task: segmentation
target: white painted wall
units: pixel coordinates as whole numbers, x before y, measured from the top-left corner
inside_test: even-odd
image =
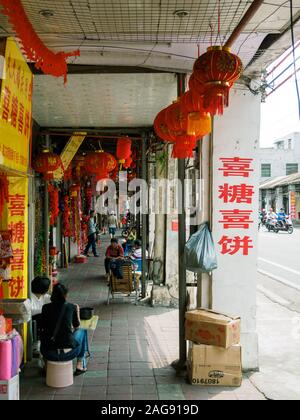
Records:
[[[258,185],[259,181],[258,162],[259,137],[260,129],[260,97],[252,95],[248,90],[233,90],[230,96],[230,105],[222,117],[216,117],[215,121],[214,142],[214,162],[213,235],[218,254],[219,268],[213,273],[213,309],[241,316],[242,322],[243,369],[256,369],[258,365],[258,338],[256,330],[256,296],[257,276],[258,208]],[[224,204],[223,200],[219,199],[219,186],[223,184],[227,182],[231,185],[236,185],[244,183],[255,186],[255,193],[252,204]],[[231,157],[254,158],[253,166],[254,171],[249,178],[238,177],[224,178],[219,161],[221,157],[233,158]],[[220,210],[230,210],[233,209],[252,209],[253,213],[251,218],[254,222],[249,230],[239,229],[224,230],[224,225],[218,222],[224,217],[220,214]],[[242,236],[250,236],[253,241],[254,249],[249,251],[249,256],[245,256],[240,253],[233,255],[221,255],[221,247],[218,243],[224,235],[229,237]]]

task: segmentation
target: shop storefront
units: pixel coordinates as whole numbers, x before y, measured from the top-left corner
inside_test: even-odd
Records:
[[[32,96],[33,76],[16,43],[12,38],[1,39],[0,48],[1,59],[4,64],[1,85],[0,112],[0,185],[1,192],[0,197],[0,310],[6,321],[2,318],[2,328],[0,345],[7,346],[13,329],[18,330],[24,342],[24,358],[26,362],[27,336],[27,323],[30,319],[30,310],[27,317],[26,301],[29,295],[28,287],[29,281],[29,208],[30,158],[32,123]],[[0,372],[6,371],[5,378],[0,376],[0,380],[7,379],[8,363],[13,362],[9,351],[1,352],[7,356],[0,360]]]

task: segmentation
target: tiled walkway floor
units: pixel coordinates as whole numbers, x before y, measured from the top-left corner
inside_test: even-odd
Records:
[[[193,387],[186,382],[185,375],[179,378],[169,363],[178,358],[178,311],[160,308],[152,308],[148,306],[137,306],[127,298],[118,298],[107,307],[107,287],[104,277],[103,258],[90,257],[88,264],[80,265],[71,265],[69,269],[61,274],[60,280],[70,287],[69,301],[86,306],[91,306],[95,308],[95,314],[99,316],[99,322],[96,331],[90,335],[91,349],[92,356],[89,363],[89,370],[85,375],[75,378],[73,387],[58,390],[46,387],[44,378],[40,377],[36,360],[27,365],[21,377],[21,398],[31,400],[171,400],[229,400],[248,399],[253,400],[264,399],[263,395],[253,386],[249,377],[245,377],[242,387],[236,389],[224,388],[211,388]],[[104,240],[100,253],[103,257],[105,241]]]

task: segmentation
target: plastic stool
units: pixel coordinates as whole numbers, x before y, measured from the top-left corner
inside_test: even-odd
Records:
[[[57,362],[47,361],[47,368],[46,383],[48,387],[57,388],[63,388],[68,387],[73,385],[73,361],[61,362]]]

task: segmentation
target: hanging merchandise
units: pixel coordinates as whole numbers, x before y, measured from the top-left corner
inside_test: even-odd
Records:
[[[119,138],[117,142],[117,148],[116,155],[119,162],[119,164],[123,164],[124,165],[127,159],[128,160],[131,156],[131,150],[132,142],[130,138],[126,137],[121,137],[123,138]]]
[[[96,181],[100,181],[104,179],[109,179],[109,174],[115,170],[117,166],[117,162],[114,156],[101,150],[96,151],[96,152],[88,154],[85,158],[85,167],[87,171],[91,174],[95,176]]]
[[[62,167],[62,164],[60,156],[53,153],[48,150],[50,149],[44,149],[36,158],[33,164],[33,169],[37,172],[43,174],[44,179],[47,181],[54,179],[54,172],[60,167]]]
[[[68,181],[72,180],[72,167],[73,166],[69,165],[68,169],[64,171],[64,175],[63,178],[64,182],[68,182]]]
[[[0,231],[0,299],[4,299],[3,281],[10,279],[10,264],[13,257],[12,240],[12,231],[8,230]]]
[[[50,221],[50,225],[52,226],[56,225],[57,219],[59,215],[60,212],[59,207],[59,193],[57,188],[51,184],[50,183],[48,187],[49,197],[49,203]]]
[[[67,83],[67,63],[66,59],[69,57],[80,56],[80,51],[78,50],[69,53],[61,52],[55,53],[48,49],[36,33],[26,14],[26,13],[20,0],[0,0],[0,3],[3,7],[2,13],[8,16],[8,18],[17,36],[20,40],[22,44],[22,51],[27,56],[28,60],[34,62],[36,68],[41,70],[44,74],[49,74],[56,77],[64,76],[64,83]]]
[[[224,111],[224,107],[228,107],[229,103],[229,92],[235,81],[239,79],[242,73],[243,69],[242,63],[239,57],[231,53],[229,48],[219,46],[216,46],[208,48],[207,52],[198,58],[194,65],[194,76],[198,83],[203,86],[204,91],[203,102],[204,109],[214,115],[218,114],[222,115]]]
[[[88,182],[85,188],[85,214],[89,214],[92,209],[92,205],[93,191],[92,187],[90,183],[91,182]]]
[[[80,179],[84,176],[85,176],[87,172],[85,168],[85,156],[83,155],[76,155],[72,162],[73,170],[74,168],[73,174],[75,183],[76,182],[80,182]]]
[[[71,229],[70,220],[71,212],[70,208],[69,199],[68,195],[65,195],[63,199],[64,201],[64,212],[62,213],[63,219],[63,224],[62,229],[64,238],[65,237],[71,237]]]
[[[78,255],[80,255],[81,241],[80,227],[81,221],[82,212],[81,211],[81,189],[80,185],[76,185],[71,186],[70,191],[71,204],[72,218],[72,227],[71,232],[73,240],[77,245],[78,251]]]
[[[7,177],[4,173],[0,173],[0,218],[1,218],[4,208],[5,203],[8,202],[9,198],[9,190],[8,192],[9,182]]]

